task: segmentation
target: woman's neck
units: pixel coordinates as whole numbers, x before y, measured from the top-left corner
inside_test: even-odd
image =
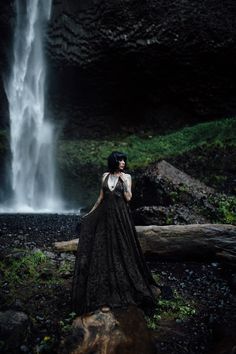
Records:
[[[121,175],[121,171],[120,170],[116,170],[116,171],[110,173],[115,176],[120,176]]]

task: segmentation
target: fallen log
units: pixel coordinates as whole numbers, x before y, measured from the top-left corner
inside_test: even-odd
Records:
[[[62,252],[72,252],[76,251],[78,246],[79,240],[79,238],[78,238],[67,241],[63,241],[57,242],[54,243],[54,247],[57,251]]]
[[[137,228],[140,244],[145,255],[155,255],[162,259],[185,260],[199,260],[206,259],[225,260],[236,264],[236,226],[223,224],[193,224],[189,225],[179,225],[157,226],[138,226]]]
[[[158,226],[154,225],[146,226],[136,226],[139,240],[144,254],[151,257],[155,256],[155,259],[174,260],[211,260],[224,261],[232,265],[236,265],[236,226],[227,224],[193,224],[189,225],[178,225]],[[62,252],[72,251],[76,251],[78,244],[78,239],[73,239],[73,240],[61,242],[56,242],[54,245],[55,249]]]

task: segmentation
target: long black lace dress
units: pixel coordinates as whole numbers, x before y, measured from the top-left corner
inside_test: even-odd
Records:
[[[124,188],[122,178],[118,179],[115,189],[111,191],[108,186],[109,173],[105,179],[102,186],[104,195],[103,199],[97,208],[87,216],[82,224],[75,264],[72,291],[72,308],[79,315],[93,311],[99,308],[103,305],[107,305],[111,308],[122,307],[133,304],[145,309],[149,309],[155,307],[155,298],[152,287],[157,286],[144,259],[132,219],[129,207],[124,197]]]

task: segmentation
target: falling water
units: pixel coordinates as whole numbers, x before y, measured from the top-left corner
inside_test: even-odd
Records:
[[[43,34],[46,21],[50,19],[51,5],[51,0],[16,0],[16,5],[17,15],[13,49],[14,53],[12,72],[6,85],[6,92],[9,102],[10,124],[10,138],[12,158],[11,167],[11,173],[13,196],[13,210],[18,212],[57,211],[61,208],[59,199],[56,195],[54,159],[54,129],[51,123],[45,120],[45,63],[43,53]]]

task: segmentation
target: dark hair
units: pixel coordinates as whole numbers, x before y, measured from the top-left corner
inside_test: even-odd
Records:
[[[121,161],[123,159],[125,162],[125,168],[127,167],[126,164],[127,159],[127,155],[125,153],[116,151],[114,151],[108,156],[107,160],[108,164],[108,170],[112,173],[116,171],[118,169],[119,165],[119,161]]]

